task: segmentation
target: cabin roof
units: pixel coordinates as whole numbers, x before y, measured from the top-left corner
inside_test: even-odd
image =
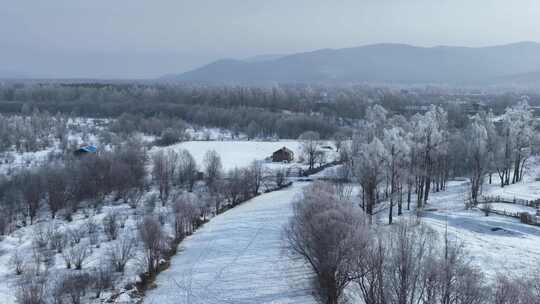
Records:
[[[274,152],[274,153],[283,152],[292,153],[294,152],[286,147],[283,147]]]
[[[96,147],[92,145],[88,145],[80,147],[77,151],[84,152],[92,153],[96,153],[97,151],[97,147]]]

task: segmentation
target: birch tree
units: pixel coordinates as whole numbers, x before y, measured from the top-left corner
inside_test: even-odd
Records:
[[[396,199],[396,194],[400,193],[398,200],[399,204],[398,209],[398,215],[401,215],[402,211],[402,200],[401,191],[402,179],[405,174],[404,171],[407,165],[407,158],[410,149],[407,136],[404,130],[398,127],[392,127],[394,128],[384,130],[384,134],[383,143],[386,149],[385,160],[384,158],[390,190],[389,200],[390,204],[389,209],[389,224],[392,224],[393,216],[394,203]]]
[[[369,221],[371,222],[375,204],[377,203],[378,187],[384,178],[384,163],[387,152],[383,144],[376,136],[370,143],[364,143],[359,145],[359,149],[354,161],[354,167],[355,174],[362,188],[363,198],[363,202],[362,207],[369,217]]]
[[[476,114],[472,119],[472,121],[468,128],[467,132],[466,132],[468,156],[467,162],[470,170],[470,187],[471,199],[474,204],[478,204],[478,196],[481,190],[486,172],[488,161],[488,134],[480,116]]]

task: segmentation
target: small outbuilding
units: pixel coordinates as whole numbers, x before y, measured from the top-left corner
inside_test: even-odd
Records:
[[[86,145],[84,146],[83,146],[73,152],[75,156],[79,156],[89,154],[95,154],[97,151],[97,147],[96,147],[92,145]]]
[[[282,148],[276,151],[272,154],[272,161],[275,162],[290,162],[294,160],[294,152],[291,150],[285,147]]]

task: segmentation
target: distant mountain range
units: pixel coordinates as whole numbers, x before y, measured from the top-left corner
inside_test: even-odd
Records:
[[[260,56],[243,60],[226,59],[217,61],[188,72],[176,75],[168,75],[163,78],[189,82],[212,83],[269,83],[273,82],[288,83],[301,82],[343,83],[352,82],[410,84],[486,84],[522,82],[531,83],[540,83],[540,44],[532,41],[512,44],[480,48],[440,46],[436,47],[418,47],[402,44],[380,44],[341,49],[325,49],[288,55],[278,55]]]
[[[28,78],[28,75],[14,71],[6,70],[0,70],[0,79],[19,79]]]

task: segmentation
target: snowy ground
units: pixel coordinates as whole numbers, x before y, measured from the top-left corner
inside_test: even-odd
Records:
[[[479,267],[492,279],[497,273],[512,274],[516,275],[525,273],[539,266],[540,248],[540,228],[520,223],[518,219],[493,214],[487,217],[480,210],[465,210],[463,202],[469,185],[465,182],[450,182],[447,191],[431,194],[428,207],[434,211],[426,211],[422,220],[443,235],[447,227],[449,234],[453,240],[462,243],[473,264]]]
[[[205,154],[208,150],[215,150],[221,157],[224,170],[234,169],[236,167],[240,168],[249,166],[252,161],[257,160],[262,160],[271,156],[273,152],[283,147],[287,147],[295,153],[295,160],[298,160],[300,153],[300,144],[296,141],[277,141],[273,142],[247,141],[189,141],[162,148],[154,148],[153,151],[160,149],[180,151],[182,149],[188,150],[193,156],[199,166],[202,166]]]
[[[60,219],[53,221],[42,219],[44,220],[40,223],[18,229],[13,233],[0,239],[0,304],[11,304],[16,302],[17,278],[14,273],[14,266],[11,260],[14,252],[19,252],[24,261],[24,267],[30,266],[33,258],[33,242],[38,226],[45,230],[54,227],[54,230],[58,230],[67,233],[70,229],[74,230],[87,225],[89,220],[81,213],[76,213],[72,222],[68,223]],[[122,215],[125,219],[125,227],[119,229],[119,236],[132,236],[136,226],[134,218],[134,210],[130,209],[126,204],[121,204],[114,206],[105,206],[101,212],[92,216],[91,219],[100,226],[105,215],[111,211],[115,211]],[[98,229],[99,246],[93,245],[89,246],[90,254],[83,264],[83,270],[88,271],[105,263],[107,254],[107,251],[111,249],[115,241],[107,241],[102,231]],[[117,277],[118,290],[127,283],[135,281],[137,274],[141,272],[141,266],[138,260],[139,256],[131,261],[126,265],[126,273],[121,277]],[[55,253],[53,256],[53,261],[48,270],[52,274],[69,273],[75,272],[73,270],[67,270],[61,254]],[[89,236],[85,234],[80,243],[88,243]],[[109,292],[104,292],[101,299],[94,300],[97,302],[109,296]],[[53,274],[50,278],[54,278]]]
[[[228,303],[232,304],[253,303],[315,303],[309,287],[310,279],[310,272],[302,262],[292,262],[286,255],[282,246],[282,228],[291,214],[291,204],[307,183],[296,182],[291,188],[262,195],[226,212],[212,220],[181,244],[180,251],[172,260],[171,268],[161,273],[157,279],[157,288],[148,292],[144,303],[150,304],[185,303]]]
[[[215,218],[181,244],[180,253],[173,258],[170,268],[158,276],[156,289],[149,291],[145,299],[145,304],[171,303],[314,303],[309,287],[309,269],[300,262],[293,262],[284,255],[281,231],[290,214],[291,203],[307,183],[296,183],[292,188],[260,196]],[[516,219],[495,215],[485,216],[480,210],[465,210],[464,205],[469,185],[464,181],[450,181],[446,192],[432,193],[422,221],[443,235],[447,229],[451,240],[462,244],[470,259],[472,264],[482,269],[491,281],[497,273],[512,274],[523,274],[537,267],[540,254],[540,228],[519,223]],[[378,215],[381,223],[385,222],[387,214],[383,211]]]
[[[511,213],[518,213],[527,212],[534,215],[536,214],[536,208],[526,206],[517,204],[505,203],[490,203],[489,206],[492,209],[497,211],[501,211]],[[479,208],[484,208],[484,204],[479,204]]]
[[[533,200],[540,199],[540,181],[535,181],[540,175],[540,157],[532,157],[527,163],[527,168],[522,182],[506,186],[501,189],[497,175],[498,174],[493,174],[492,185],[486,184],[483,187],[483,194],[491,196],[499,196],[507,200],[519,199],[528,200]]]
[[[527,181],[529,182],[524,182],[506,186],[502,188],[497,184],[487,185],[483,188],[485,188],[484,194],[491,196],[498,196],[502,198],[510,201],[514,199],[535,200],[540,198],[540,181]]]

